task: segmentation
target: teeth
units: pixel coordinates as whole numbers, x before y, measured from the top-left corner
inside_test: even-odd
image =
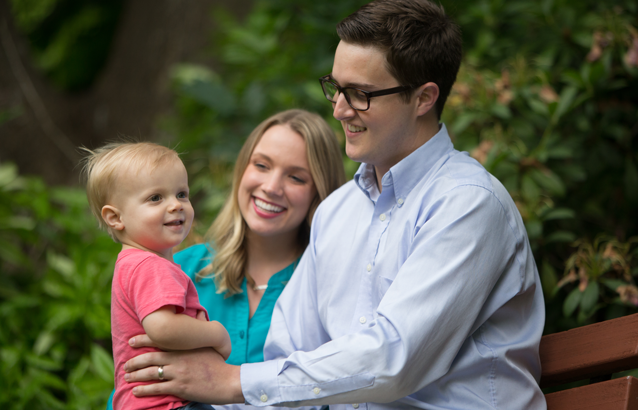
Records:
[[[179,220],[175,220],[177,221],[173,221],[166,224],[167,225],[182,225],[183,223],[183,221]]]
[[[366,130],[368,128],[356,126],[351,124],[348,124],[347,127],[349,131],[354,132],[361,132]]]
[[[261,209],[265,210],[269,212],[277,213],[282,212],[285,208],[270,204],[263,201],[257,198],[255,198],[255,204]]]

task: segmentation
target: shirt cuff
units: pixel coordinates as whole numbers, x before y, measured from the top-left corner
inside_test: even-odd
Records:
[[[302,402],[306,404],[315,400],[330,396],[364,388],[374,385],[375,378],[372,374],[364,373],[340,378],[336,380],[287,386],[279,386],[278,378],[281,371],[280,366],[285,365],[286,359],[282,360],[274,360],[258,363],[241,364],[240,377],[242,390],[246,403],[259,407],[277,405],[284,403]]]
[[[279,373],[277,360],[263,362],[242,364],[240,370],[240,377],[242,390],[246,403],[260,407],[282,402],[282,400],[278,386],[277,377]]]

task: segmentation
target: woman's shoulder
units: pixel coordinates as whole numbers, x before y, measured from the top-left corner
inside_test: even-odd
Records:
[[[205,243],[203,244],[197,244],[180,251],[174,255],[174,262],[180,265],[182,269],[187,275],[191,276],[210,264],[211,263],[215,253],[210,244]]]

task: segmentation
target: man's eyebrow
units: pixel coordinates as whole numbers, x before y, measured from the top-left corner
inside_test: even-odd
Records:
[[[379,88],[371,84],[361,83],[348,83],[344,85],[340,84],[331,74],[329,76],[330,80],[331,80],[336,83],[342,87],[350,87],[355,88],[370,89]]]

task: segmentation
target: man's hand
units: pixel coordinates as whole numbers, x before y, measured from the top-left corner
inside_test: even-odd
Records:
[[[145,353],[130,360],[125,364],[126,378],[127,382],[152,381],[158,382],[153,384],[137,386],[133,389],[133,394],[138,397],[156,395],[171,394],[187,400],[213,404],[245,403],[240,382],[240,367],[226,364],[221,356],[212,347],[193,350],[183,351]],[[131,339],[131,346],[137,348],[153,345],[147,335],[140,335]],[[159,365],[163,366],[164,381],[160,382],[158,370]]]

